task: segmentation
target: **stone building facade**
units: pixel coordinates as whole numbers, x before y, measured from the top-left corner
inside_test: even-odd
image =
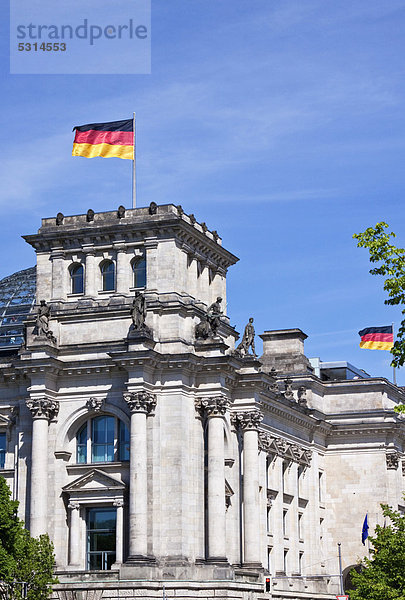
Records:
[[[332,599],[339,590],[337,544],[341,542],[344,576],[366,551],[361,542],[361,526],[367,512],[371,527],[381,522],[380,502],[386,502],[403,511],[405,423],[392,409],[405,398],[401,389],[382,378],[322,381],[303,352],[306,335],[299,329],[263,332],[263,355],[259,358],[234,344],[238,337],[226,314],[226,272],[238,259],[223,247],[219,235],[174,205],[151,207],[44,219],[38,233],[24,237],[37,253],[37,267],[12,277],[36,279],[36,308],[25,314],[25,341],[19,348],[5,316],[2,328],[7,344],[0,345],[0,468],[20,506],[20,515],[34,536],[47,532],[55,544],[56,568],[60,583],[54,589],[55,599],[141,597],[209,598],[213,597],[250,599],[268,597],[262,581],[270,574],[273,598]]]

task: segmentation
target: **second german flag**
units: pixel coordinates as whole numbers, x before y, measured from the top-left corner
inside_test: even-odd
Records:
[[[90,158],[97,157],[115,157],[134,160],[134,142],[133,119],[128,120],[116,121],[104,123],[96,123],[79,126],[75,126],[72,130],[76,131],[73,147],[72,155]]]

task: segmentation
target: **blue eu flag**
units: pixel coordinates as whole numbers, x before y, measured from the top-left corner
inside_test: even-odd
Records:
[[[365,545],[365,541],[368,537],[368,532],[369,528],[368,523],[368,517],[366,513],[366,515],[363,523],[362,532],[362,541],[363,545]]]

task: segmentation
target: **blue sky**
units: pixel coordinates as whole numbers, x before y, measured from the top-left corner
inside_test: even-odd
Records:
[[[391,0],[318,0],[152,0],[152,73],[148,75],[9,75],[8,8],[2,3],[1,34],[2,159],[0,163],[0,212],[4,260],[0,266],[0,278],[35,263],[35,255],[19,236],[37,231],[43,216],[115,209],[120,203],[131,207],[131,161],[71,158],[73,125],[126,118],[137,112],[137,155],[138,205],[176,203],[221,234],[224,245],[241,259],[228,273],[228,314],[239,331],[253,315],[257,334],[265,330],[299,327],[308,335],[306,354],[328,360],[346,360],[374,375],[392,376],[389,353],[360,350],[357,331],[364,327],[400,322],[400,309],[383,305],[382,281],[370,275],[367,251],[357,249],[351,235],[384,219],[398,235],[398,244],[405,245],[403,200],[405,185],[405,99],[404,55],[405,1]],[[405,386],[405,376],[400,370],[397,382]]]

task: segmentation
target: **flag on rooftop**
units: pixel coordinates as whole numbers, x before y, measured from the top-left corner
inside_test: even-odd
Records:
[[[371,327],[365,328],[358,332],[361,338],[360,347],[366,349],[389,350],[393,347],[394,340],[393,339],[393,325],[377,327]]]
[[[125,120],[102,123],[96,123],[73,127],[73,131],[76,131],[73,146],[72,155],[90,158],[97,157],[117,157],[123,159],[127,159],[134,160],[134,119]]]
[[[363,524],[362,531],[362,542],[364,546],[365,544],[365,542],[368,537],[368,532],[369,528],[368,521],[368,515],[366,514]]]

